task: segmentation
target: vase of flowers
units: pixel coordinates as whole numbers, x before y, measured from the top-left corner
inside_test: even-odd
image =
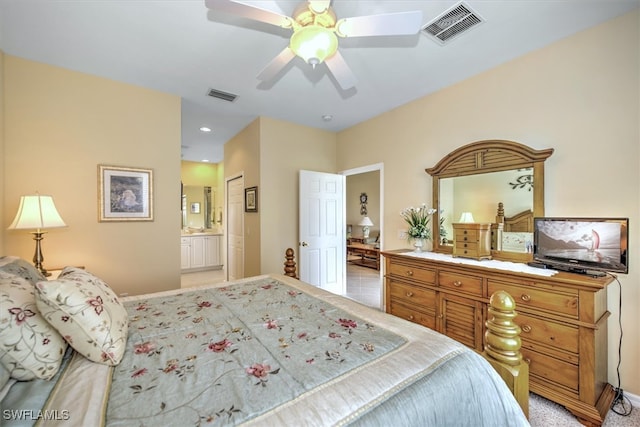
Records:
[[[406,221],[409,226],[407,233],[407,238],[414,241],[415,252],[422,252],[423,246],[425,240],[431,240],[431,229],[429,228],[429,224],[432,214],[437,211],[432,208],[427,208],[425,203],[418,207],[408,207],[401,211],[401,216]]]

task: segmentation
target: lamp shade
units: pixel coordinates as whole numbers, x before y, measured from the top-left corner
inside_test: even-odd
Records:
[[[7,229],[42,229],[66,227],[66,225],[59,214],[55,206],[52,196],[36,194],[32,195],[21,196],[20,202],[16,216],[12,223]]]
[[[360,226],[365,226],[369,227],[374,225],[372,221],[371,221],[369,217],[365,216],[358,224]]]
[[[338,41],[334,32],[327,28],[317,25],[310,25],[300,29],[293,34],[290,40],[290,48],[297,56],[301,57],[304,61],[313,66],[322,63],[325,59],[334,55],[338,47]]]
[[[474,219],[471,212],[463,212],[460,218],[459,222],[462,223],[473,223],[474,221]]]

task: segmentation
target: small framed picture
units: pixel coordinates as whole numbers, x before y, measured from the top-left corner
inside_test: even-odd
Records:
[[[99,222],[122,221],[153,221],[153,171],[149,169],[103,165],[98,165],[99,197]]]
[[[199,214],[200,212],[200,203],[198,202],[193,202],[195,203],[191,203],[191,207],[190,210],[192,214]]]
[[[245,212],[258,212],[258,198],[257,187],[251,187],[245,189]]]

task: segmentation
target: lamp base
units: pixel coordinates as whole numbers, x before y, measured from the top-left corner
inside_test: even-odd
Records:
[[[42,264],[44,260],[41,249],[41,242],[43,238],[44,231],[37,231],[31,233],[35,236],[33,238],[36,242],[36,246],[34,255],[33,262],[37,270],[46,278],[52,275],[44,268]]]

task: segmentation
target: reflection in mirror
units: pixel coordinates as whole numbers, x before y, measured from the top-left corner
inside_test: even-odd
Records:
[[[462,176],[440,179],[439,186],[440,201],[439,206],[440,234],[441,244],[448,245],[452,244],[453,229],[451,224],[461,222],[461,215],[467,212],[472,214],[475,222],[484,223],[495,223],[497,211],[499,201],[504,204],[504,216],[510,217],[525,211],[533,211],[533,168],[528,168]]]
[[[215,197],[214,191],[208,186],[195,186],[183,185],[182,204],[182,228],[209,229],[213,228],[214,223],[213,212]],[[199,205],[199,209],[190,209],[197,204]]]

